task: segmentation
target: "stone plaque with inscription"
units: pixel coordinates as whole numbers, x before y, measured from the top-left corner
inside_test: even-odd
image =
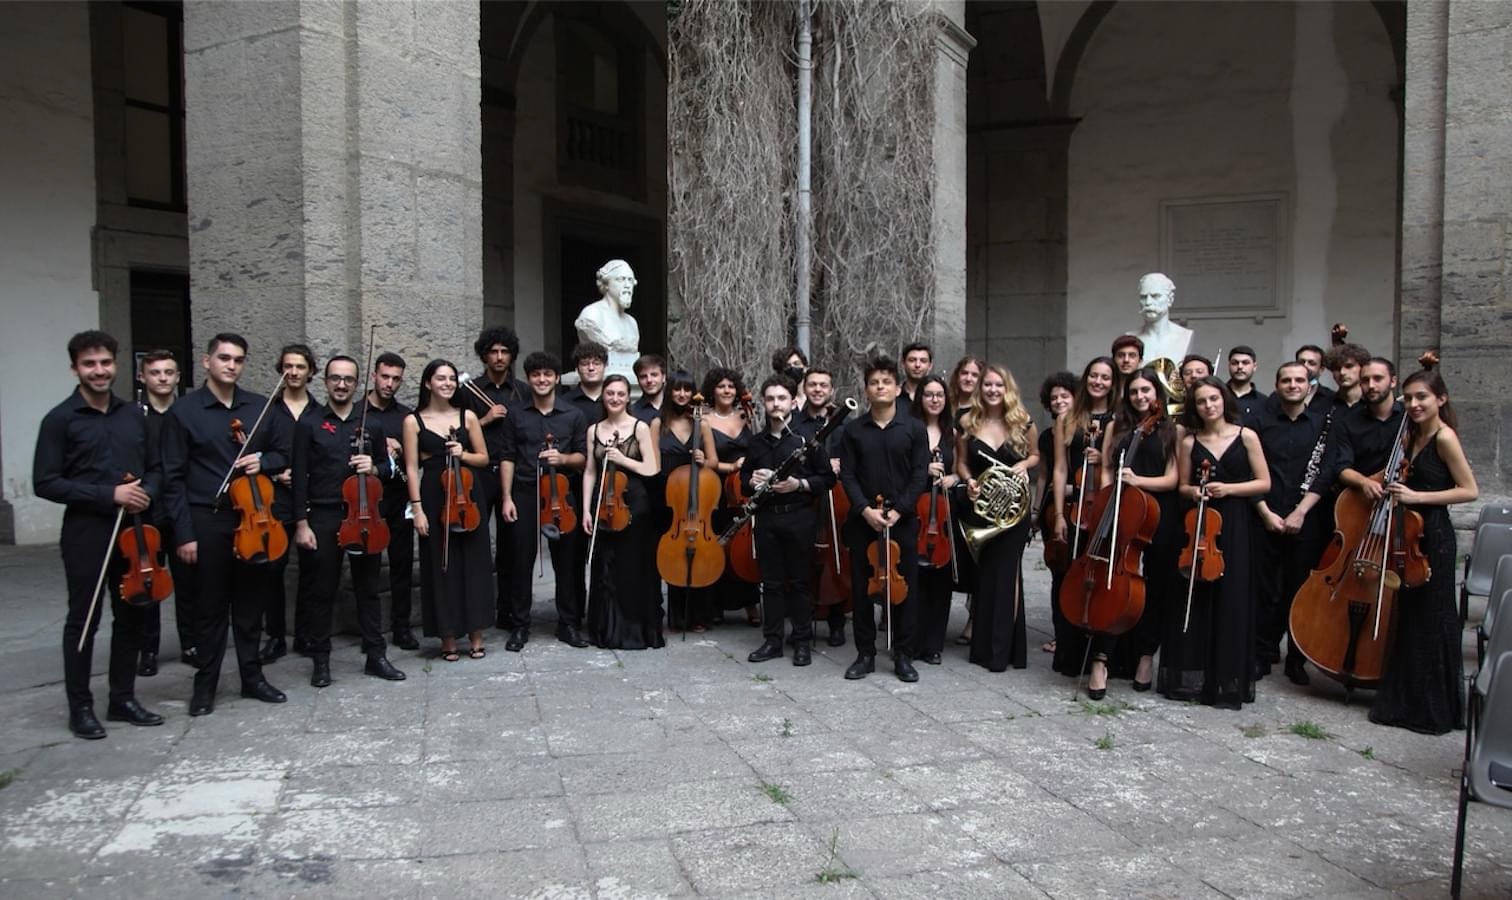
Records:
[[[1181,316],[1281,315],[1279,287],[1284,266],[1283,217],[1284,197],[1277,194],[1254,197],[1162,202],[1161,268],[1179,287]]]

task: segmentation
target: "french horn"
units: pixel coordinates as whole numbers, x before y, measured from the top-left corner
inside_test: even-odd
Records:
[[[969,522],[964,516],[959,520],[962,536],[974,560],[979,559],[982,547],[994,538],[1018,525],[1025,519],[1030,507],[1028,475],[992,457],[979,449],[978,453],[991,463],[990,467],[977,478],[980,493],[971,504],[972,517],[977,521]]]
[[[1154,371],[1167,395],[1167,415],[1174,417],[1179,416],[1184,408],[1185,396],[1185,385],[1180,373],[1179,365],[1168,358],[1162,357],[1149,362],[1146,367]]]

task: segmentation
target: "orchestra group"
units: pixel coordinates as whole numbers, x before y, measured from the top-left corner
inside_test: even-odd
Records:
[[[1350,687],[1373,688],[1372,721],[1438,734],[1460,724],[1461,625],[1454,597],[1455,538],[1446,508],[1478,495],[1435,358],[1407,378],[1336,330],[1331,348],[1307,345],[1275,369],[1272,394],[1260,390],[1260,359],[1246,346],[1221,359],[1146,360],[1140,338],[1125,334],[1081,369],[1044,378],[1038,397],[1052,424],[1040,432],[1009,368],[967,355],[943,377],[925,343],[865,362],[861,403],[835,397],[836,374],[783,347],[753,391],[741,373],[716,367],[697,378],[648,353],[634,363],[639,397],[599,344],[579,343],[568,362],[546,351],[523,357],[512,329],[485,328],[474,343],[480,377],[442,358],[422,366],[413,408],[400,401],[408,364],[392,351],[317,358],[299,343],[281,348],[267,397],[241,388],[250,348],[239,334],[219,333],[204,347],[202,386],[179,396],[180,362],[161,350],[139,360],[135,404],[115,395],[118,343],[100,330],[76,334],[67,347],[79,387],[41,421],[33,470],[36,495],[66,505],[60,541],[69,600],[62,646],[70,729],[81,738],[104,738],[89,685],[93,638],[107,604],[112,614],[107,720],[150,727],[164,721],[135,699],[134,680],[158,672],[160,601],[172,594],[183,661],[196,669],[189,715],[212,714],[230,625],[242,697],[284,703],[263,668],[292,650],[311,659],[310,684],[330,686],[333,618],[348,560],[366,675],[403,681],[387,649],[420,650],[411,626],[417,538],[420,623],[442,662],[484,658],[488,628],[506,633],[505,650],[521,652],[532,638],[533,586],[551,558],[557,640],[576,648],[646,649],[729,622],[763,629],[750,661],[811,665],[816,619],[830,647],[844,647],[849,616],[856,655],[843,674],[854,681],[874,672],[880,642],[902,682],[944,659],[953,594],[968,596],[968,660],[995,673],[1028,665],[1023,565],[1036,529],[1052,577],[1050,665],[1103,699],[1114,680],[1173,699],[1239,709],[1275,664],[1296,684],[1309,683],[1308,664]],[[285,566],[298,555],[293,628],[285,620]],[[386,554],[390,602],[385,626],[379,583]]]

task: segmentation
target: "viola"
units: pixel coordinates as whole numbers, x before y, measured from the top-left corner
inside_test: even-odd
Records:
[[[761,579],[754,543],[754,515],[727,543],[727,556],[730,569],[739,579],[748,583],[759,584]],[[740,474],[737,470],[726,476],[724,484],[725,506],[739,509],[750,499],[742,489]],[[752,397],[749,391],[742,391],[737,404],[749,428],[755,429],[757,425]]]
[[[388,546],[390,535],[388,525],[380,513],[379,504],[383,490],[381,482],[375,475],[354,473],[344,480],[342,487],[345,515],[338,529],[337,542],[347,553],[357,555],[372,555],[380,553]],[[353,437],[353,450],[355,455],[370,455],[369,439],[365,427],[367,410],[364,404],[363,423]]]
[[[1084,513],[1095,525],[1079,555],[1072,559],[1057,597],[1063,615],[1072,625],[1093,632],[1115,635],[1128,631],[1138,622],[1144,610],[1145,585],[1141,570],[1143,548],[1153,539],[1161,514],[1156,500],[1139,488],[1126,485],[1120,476],[1095,494]],[[1135,454],[1142,441],[1150,436],[1161,417],[1157,410],[1143,420],[1135,432],[1129,447],[1120,454],[1117,471],[1121,472],[1127,459]]]
[[[712,514],[719,501],[719,478],[709,468],[691,461],[673,470],[667,477],[665,488],[666,502],[673,515],[673,521],[658,542],[656,562],[662,578],[670,587],[701,588],[714,584],[723,572],[725,565],[725,554],[712,530]],[[696,445],[702,433],[702,395],[694,394],[693,399],[693,423],[691,441]]]
[[[159,530],[153,526],[144,524],[141,513],[133,513],[131,528],[122,531],[116,545],[127,563],[119,585],[122,601],[135,606],[147,606],[165,600],[174,590]],[[123,479],[123,483],[130,483],[139,479],[128,472]]]
[[[941,478],[932,479],[929,492],[920,496],[915,508],[920,521],[917,549],[919,564],[942,569],[950,564],[953,545],[949,527],[950,514],[948,497],[940,485]],[[938,447],[932,450],[932,462],[939,463],[942,457]]]
[[[233,537],[233,550],[236,557],[246,563],[261,564],[278,560],[286,554],[288,547],[288,537],[283,524],[273,516],[271,509],[272,480],[260,472],[254,475],[238,475],[228,483],[227,494],[241,518]],[[248,439],[241,420],[233,418],[230,423],[231,438],[239,446],[245,446]]]
[[[898,570],[901,550],[897,542],[891,538],[891,526],[886,526],[867,548],[867,557],[872,573],[868,580],[868,597],[874,600],[883,600],[887,606],[902,604],[908,597],[908,584]],[[879,494],[875,499],[874,508],[884,510],[890,508]]]
[[[1218,544],[1222,526],[1222,514],[1208,506],[1207,486],[1210,479],[1212,467],[1211,459],[1201,463],[1198,485],[1198,505],[1186,513],[1184,524],[1188,539],[1179,559],[1178,568],[1189,579],[1183,633],[1188,629],[1196,581],[1215,582],[1224,575],[1224,559]]]
[[[565,500],[570,491],[568,477],[558,472],[554,466],[543,462],[538,479],[538,524],[543,535],[549,540],[557,540],[564,534],[573,532],[577,526],[576,514]],[[554,435],[548,431],[545,435],[544,448],[549,451],[554,448]]]

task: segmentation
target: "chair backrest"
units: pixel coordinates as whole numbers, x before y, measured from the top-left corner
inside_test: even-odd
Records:
[[[1504,619],[1504,616],[1512,615],[1512,606],[1507,605],[1512,601],[1512,587],[1501,592],[1499,596],[1489,598],[1482,625],[1483,633],[1487,635],[1488,643],[1491,635],[1495,632],[1498,622],[1502,622],[1504,628],[1512,628],[1512,620]]]
[[[1482,666],[1476,674],[1474,690],[1485,698],[1492,689],[1496,663],[1502,656],[1512,653],[1512,598],[1512,585],[1497,596],[1495,604],[1489,604],[1487,609],[1488,635]],[[1493,613],[1492,605],[1497,607]]]
[[[1471,757],[1470,768],[1471,791],[1476,798],[1491,805],[1512,808],[1512,738],[1512,652],[1504,652],[1497,656],[1487,656],[1487,663],[1495,665],[1491,693],[1486,697]]]
[[[1504,506],[1492,504],[1487,504],[1480,509],[1476,524],[1477,531],[1482,525],[1491,524],[1507,524],[1512,525],[1512,506]]]
[[[1465,589],[1470,596],[1489,596],[1492,590],[1492,580],[1502,555],[1512,553],[1512,525],[1487,524],[1478,528],[1471,551],[1469,571],[1465,575]],[[1512,587],[1510,581],[1505,587]]]

